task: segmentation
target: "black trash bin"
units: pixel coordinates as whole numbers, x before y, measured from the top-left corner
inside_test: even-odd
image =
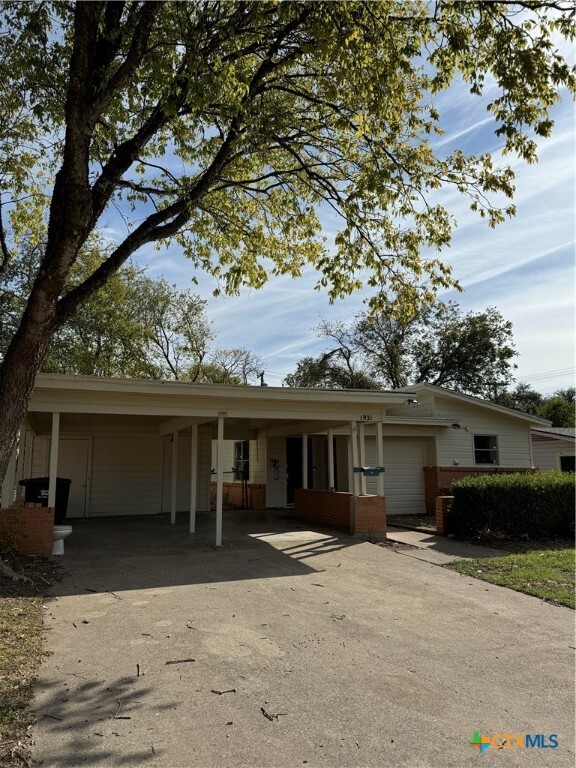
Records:
[[[39,503],[46,508],[48,505],[49,483],[48,477],[22,479],[19,483],[25,490],[25,503]],[[54,521],[55,525],[59,525],[63,523],[66,517],[71,479],[56,477],[55,517]]]

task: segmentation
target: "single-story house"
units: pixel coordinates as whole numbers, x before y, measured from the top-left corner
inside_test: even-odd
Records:
[[[532,431],[532,441],[535,466],[543,470],[559,470],[568,472],[575,471],[575,462],[576,432],[575,428],[547,427],[534,427]]]
[[[49,507],[55,502],[57,476],[71,479],[68,518],[169,513],[172,523],[179,512],[189,515],[191,533],[195,530],[196,513],[215,511],[215,535],[217,546],[222,542],[222,509],[226,497],[239,506],[258,508],[293,508],[298,516],[324,524],[342,525],[354,532],[385,530],[385,515],[433,512],[436,499],[453,479],[469,473],[526,471],[534,467],[531,429],[547,427],[549,422],[484,401],[426,384],[388,391],[308,389],[199,384],[48,374],[39,374],[2,492],[2,507],[10,503],[20,478],[44,476],[50,477]]]

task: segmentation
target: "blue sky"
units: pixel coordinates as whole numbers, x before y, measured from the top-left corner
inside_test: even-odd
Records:
[[[480,311],[495,305],[504,317],[513,322],[515,343],[518,351],[516,381],[524,381],[545,394],[574,384],[574,257],[575,251],[574,104],[568,94],[552,111],[556,124],[551,138],[541,142],[538,164],[528,165],[510,156],[502,160],[516,169],[516,217],[491,230],[478,216],[470,212],[465,199],[450,191],[443,195],[443,201],[459,222],[450,248],[442,252],[441,258],[452,265],[454,274],[465,290],[462,294],[448,293],[441,298],[455,298],[464,310]],[[319,354],[324,346],[312,329],[323,319],[350,319],[363,309],[362,292],[330,306],[325,295],[313,290],[317,275],[309,269],[301,279],[273,278],[262,290],[246,290],[239,296],[213,298],[214,279],[198,274],[199,286],[190,285],[195,269],[174,246],[163,252],[147,250],[139,255],[139,261],[148,265],[151,272],[190,289],[208,299],[207,314],[213,323],[217,347],[245,347],[262,357],[266,383],[278,386],[302,356]],[[439,104],[446,133],[435,142],[442,151],[491,152],[494,158],[500,158],[499,144],[482,100],[472,97],[458,84],[442,95]],[[112,236],[119,223],[109,217],[105,231]],[[325,219],[323,223],[328,233],[334,222]]]

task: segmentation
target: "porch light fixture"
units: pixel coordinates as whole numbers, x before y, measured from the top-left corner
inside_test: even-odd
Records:
[[[416,398],[410,398],[404,401],[404,406],[409,407],[414,407],[412,408],[418,407],[419,404]]]

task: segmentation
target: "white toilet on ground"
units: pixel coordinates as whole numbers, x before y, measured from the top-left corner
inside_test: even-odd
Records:
[[[52,555],[63,555],[65,551],[64,546],[64,541],[72,532],[72,526],[66,525],[54,525],[53,534],[53,544]]]

